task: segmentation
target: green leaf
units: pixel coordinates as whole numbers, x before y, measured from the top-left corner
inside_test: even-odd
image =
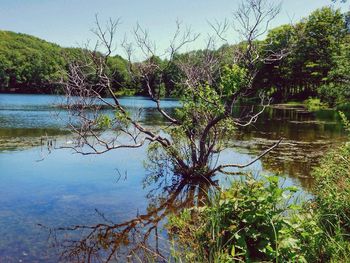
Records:
[[[235,257],[235,247],[236,246],[232,245],[231,252],[231,256],[234,257]]]

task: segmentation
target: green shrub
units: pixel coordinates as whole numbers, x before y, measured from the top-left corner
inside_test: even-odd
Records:
[[[331,83],[327,84],[325,84],[321,85],[318,89],[318,94],[323,101],[327,101],[327,103],[333,106],[337,106],[345,103],[348,102],[350,97],[350,93],[349,84]]]
[[[304,211],[292,200],[296,187],[280,188],[278,177],[267,177],[267,180],[257,180],[250,178],[244,181],[235,182],[228,190],[221,192],[210,198],[211,202],[206,206],[183,211],[180,215],[171,217],[167,226],[171,238],[181,249],[175,250],[174,256],[188,262],[259,262],[263,261],[284,262],[306,262],[315,258],[319,246],[317,242],[321,240],[322,232],[312,217],[312,213]]]
[[[305,99],[304,103],[309,111],[315,111],[323,109],[327,109],[328,107],[329,106],[325,103],[321,102],[322,101],[318,98],[310,98],[306,100]]]

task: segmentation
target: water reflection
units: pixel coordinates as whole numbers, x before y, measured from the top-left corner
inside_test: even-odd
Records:
[[[70,134],[68,130],[64,130],[51,128],[0,128],[0,152],[5,151],[22,150],[33,147],[37,146],[41,146],[49,139],[54,140],[62,136]]]
[[[72,122],[68,113],[62,106],[67,99],[63,96],[41,95],[0,94],[0,152],[6,150],[22,150],[31,147],[40,145],[41,140],[51,137],[59,138],[63,135],[69,134],[69,129],[68,124]],[[122,105],[127,107],[131,113],[140,117],[142,122],[150,126],[159,125],[165,122],[154,107],[154,103],[148,99],[143,97],[126,97],[120,99]],[[171,112],[180,104],[175,100],[168,99],[162,101],[162,105],[167,111]],[[101,114],[114,114],[109,111],[102,110]]]
[[[115,223],[99,212],[101,218],[101,222],[95,225],[77,225],[70,227],[65,227],[50,229],[51,238],[60,249],[61,260],[72,262],[168,262],[170,251],[170,246],[165,233],[162,233],[164,221],[169,214],[175,214],[182,211],[185,208],[189,208],[206,203],[209,191],[213,187],[218,187],[218,183],[209,179],[203,180],[190,181],[180,176],[172,177],[172,185],[164,186],[162,189],[156,188],[149,192],[148,197],[149,202],[146,213],[138,214],[133,218],[123,222]]]
[[[248,149],[252,153],[257,153],[270,144],[272,140],[276,140],[280,138],[285,138],[280,145],[261,160],[264,170],[279,174],[285,174],[299,180],[304,189],[311,189],[313,181],[311,177],[312,168],[317,165],[321,156],[331,148],[335,147],[346,140],[347,138],[341,123],[337,112],[333,110],[322,110],[315,112],[308,112],[302,107],[275,106],[266,109],[262,115],[254,125],[242,129],[238,132],[234,146]]]
[[[165,256],[169,249],[163,248],[160,241],[157,248],[155,235],[165,244],[166,235],[161,232],[163,222],[161,218],[184,207],[198,203],[199,193],[208,192],[198,190],[224,184],[215,180],[208,182],[190,182],[169,176],[158,176],[164,179],[155,181],[150,177],[143,178],[147,172],[141,164],[146,155],[146,148],[129,151],[117,151],[98,157],[85,157],[72,154],[68,151],[56,151],[42,162],[35,162],[40,158],[41,148],[35,146],[40,145],[42,139],[50,138],[65,141],[67,134],[65,111],[56,107],[58,101],[64,99],[50,96],[8,95],[1,94],[0,99],[0,177],[2,185],[0,195],[0,262],[16,262],[20,260],[32,262],[58,262],[57,255],[48,244],[42,229],[37,227],[38,223],[56,229],[57,238],[64,247],[66,257],[71,257],[73,262],[89,254],[96,260],[105,259],[115,249],[125,257],[134,248],[143,250],[145,233],[149,230],[148,241],[155,250]],[[260,171],[285,174],[296,179],[290,182],[303,185],[307,190],[311,185],[313,180],[303,177],[309,177],[311,168],[328,148],[333,147],[345,139],[337,114],[333,111],[322,111],[310,113],[301,108],[279,108],[268,108],[254,125],[245,129],[238,130],[236,137],[232,141],[232,150],[225,152],[222,157],[237,160],[237,163],[246,163],[281,137],[285,138],[279,147],[249,169]],[[143,98],[123,98],[122,103],[139,116],[144,124],[151,127],[164,124],[163,120],[154,108],[152,102]],[[120,180],[116,185],[114,175],[114,168],[119,168],[128,172],[127,180]],[[178,106],[178,102],[171,100],[163,101],[167,111],[172,111]],[[126,242],[128,246],[115,246],[116,237]],[[92,226],[73,231],[64,227],[69,226]],[[130,241],[120,236],[125,229]],[[97,229],[90,237],[86,239],[93,229]],[[237,114],[244,110],[238,109]],[[83,235],[85,242],[81,243]],[[95,212],[96,207],[100,213]]]

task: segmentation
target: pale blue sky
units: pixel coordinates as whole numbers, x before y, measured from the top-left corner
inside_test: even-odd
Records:
[[[122,21],[120,29],[121,35],[131,31],[137,22],[148,28],[152,37],[162,45],[169,39],[175,27],[175,21],[178,17],[186,24],[191,25],[195,31],[205,33],[210,30],[207,21],[219,20],[230,16],[240,1],[236,0],[97,0],[0,0],[0,29],[30,34],[64,46],[76,46],[93,37],[90,31],[94,22],[94,15],[98,14],[101,20],[120,17]],[[272,22],[272,27],[285,23],[289,23],[291,19],[295,22],[317,8],[331,4],[331,0],[283,0],[282,5],[282,10],[278,17]],[[342,7],[345,11],[349,6],[337,3],[336,7]]]

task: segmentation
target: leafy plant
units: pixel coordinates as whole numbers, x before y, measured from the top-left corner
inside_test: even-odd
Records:
[[[177,242],[180,248],[174,253],[175,257],[182,258],[187,262],[254,262],[258,261],[291,262],[305,262],[314,257],[318,241],[323,233],[310,213],[305,211],[292,199],[298,188],[292,187],[281,188],[279,177],[272,176],[262,180],[258,180],[248,177],[247,181],[235,181],[229,189],[211,196],[209,204],[203,207],[189,209],[176,216],[171,217],[167,225],[171,238]]]
[[[304,102],[306,106],[309,111],[315,111],[328,108],[328,105],[326,103],[320,102],[322,101],[318,98],[309,98]]]

